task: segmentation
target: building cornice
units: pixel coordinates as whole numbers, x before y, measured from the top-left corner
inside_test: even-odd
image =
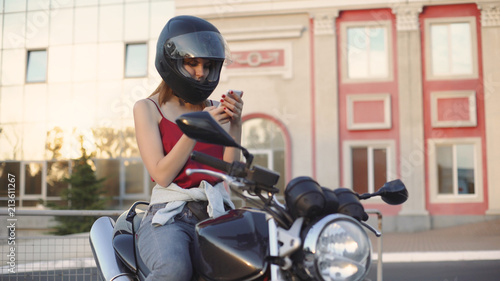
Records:
[[[388,0],[384,1],[362,0],[352,0],[348,1],[342,0],[248,0],[229,1],[183,0],[175,0],[176,10],[176,14],[187,14],[194,15],[209,19],[224,18],[242,16],[257,16],[287,14],[308,13],[320,12],[327,10],[347,10],[366,9],[389,8],[399,10],[406,6],[416,7],[471,3],[471,0]],[[481,7],[487,7],[487,11],[494,14],[492,18],[497,18],[498,4],[490,0],[476,0],[475,3]],[[402,19],[401,24],[402,28],[414,27],[412,19]]]
[[[494,27],[492,26],[499,27],[500,25],[500,2],[496,1],[498,2],[492,2],[478,3],[478,7],[481,11],[481,25],[484,27]]]

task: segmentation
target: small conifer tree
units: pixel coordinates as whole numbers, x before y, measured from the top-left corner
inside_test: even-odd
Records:
[[[94,171],[92,168],[92,154],[88,154],[83,145],[83,139],[81,139],[81,146],[82,156],[78,159],[74,160],[74,165],[70,176],[64,179],[65,182],[69,183],[70,187],[62,191],[60,195],[61,199],[69,204],[57,205],[53,203],[48,203],[47,206],[53,209],[66,210],[103,210],[106,206],[107,198],[103,196],[105,193],[103,186],[104,179],[97,179]],[[58,223],[55,228],[54,234],[63,235],[75,233],[88,232],[95,220],[95,217],[83,216],[57,216],[55,219]]]

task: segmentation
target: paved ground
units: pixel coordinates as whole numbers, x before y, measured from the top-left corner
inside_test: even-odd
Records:
[[[489,221],[426,231],[411,233],[384,233],[382,242],[383,256],[384,262],[435,261],[468,260],[500,260],[500,220]],[[377,238],[371,235],[373,247],[373,252],[377,254]]]

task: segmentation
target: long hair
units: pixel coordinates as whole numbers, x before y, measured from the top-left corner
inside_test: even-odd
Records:
[[[156,94],[159,94],[158,98],[159,106],[160,106],[167,102],[175,95],[171,87],[162,80],[160,84],[158,86],[152,93],[149,97],[150,97]],[[201,111],[207,106],[208,102],[208,99],[203,102],[199,104],[192,104],[185,101],[181,99],[179,99],[179,104],[186,107],[191,110],[196,111]]]

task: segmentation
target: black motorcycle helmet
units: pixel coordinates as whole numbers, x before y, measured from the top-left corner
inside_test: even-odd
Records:
[[[155,64],[157,70],[162,78],[172,89],[175,95],[187,102],[193,104],[199,104],[208,98],[215,89],[218,84],[222,66],[229,53],[225,40],[215,26],[203,19],[192,16],[176,16],[168,21],[159,36],[157,46]],[[183,58],[203,58],[211,61],[209,73],[206,79],[200,82],[190,76],[183,66]]]

